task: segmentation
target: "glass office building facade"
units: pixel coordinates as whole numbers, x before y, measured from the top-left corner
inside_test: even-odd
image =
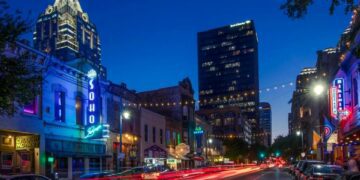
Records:
[[[251,125],[253,134],[257,132],[258,123],[259,88],[258,65],[258,40],[253,20],[249,20],[244,22],[234,24],[198,33],[198,66],[199,90],[200,110],[219,109],[230,107],[240,107],[242,113],[247,119]],[[214,116],[209,118],[214,120],[215,116]]]

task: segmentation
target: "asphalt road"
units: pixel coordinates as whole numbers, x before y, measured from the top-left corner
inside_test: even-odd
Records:
[[[248,173],[230,177],[224,179],[229,180],[293,180],[294,178],[283,169],[277,168],[270,168],[264,170],[252,173]]]

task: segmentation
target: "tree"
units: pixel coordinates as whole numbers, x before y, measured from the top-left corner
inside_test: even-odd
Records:
[[[276,153],[280,153],[278,154],[286,159],[290,159],[291,157],[295,157],[299,155],[301,151],[301,138],[295,135],[288,135],[286,136],[278,136],[274,141],[274,142],[270,148],[270,151],[276,155]]]
[[[310,5],[311,6],[314,2],[314,0],[286,0],[286,2],[281,5],[279,9],[284,10],[285,14],[291,18],[297,19],[305,16]],[[345,5],[344,9],[345,13],[349,13],[350,12],[356,7],[356,3],[352,0],[330,0],[329,11],[331,15],[334,13],[335,8],[339,6],[340,5]],[[322,3],[326,1],[324,0],[320,3]]]
[[[228,139],[223,141],[226,148],[225,155],[225,157],[229,158],[231,160],[238,162],[242,162],[246,159],[248,151],[248,143],[241,139]]]
[[[0,115],[13,116],[19,108],[32,102],[36,96],[40,93],[42,78],[42,71],[32,59],[35,58],[28,52],[24,52],[12,54],[7,50],[15,49],[16,45],[16,42],[20,41],[20,37],[30,29],[30,23],[26,20],[24,20],[23,15],[20,11],[11,12],[8,5],[5,0],[0,0],[0,85]]]

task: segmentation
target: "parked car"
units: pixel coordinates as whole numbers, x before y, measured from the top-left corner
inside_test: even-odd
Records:
[[[290,163],[288,170],[290,174],[294,174],[295,169],[298,163],[298,161],[294,161],[294,163],[293,161],[291,165]]]
[[[328,179],[334,180],[336,179],[340,179],[341,175],[344,173],[344,169],[342,167],[334,165],[316,164],[312,164],[314,165],[309,166],[302,174],[300,178],[302,180],[312,180],[323,179],[321,180]]]
[[[295,177],[299,179],[307,168],[314,164],[326,164],[322,161],[314,160],[305,160],[301,165],[296,173]]]
[[[1,176],[0,174],[0,180],[49,180],[51,179],[44,176],[32,174],[22,174],[24,175],[19,175],[5,176]]]
[[[298,174],[300,170],[299,170],[302,165],[305,161],[306,160],[300,160],[295,166],[292,173],[295,177],[297,173]]]
[[[345,172],[342,177],[341,180],[359,180],[360,178],[360,172]]]

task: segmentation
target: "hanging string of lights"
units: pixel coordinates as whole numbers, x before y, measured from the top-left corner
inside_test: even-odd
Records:
[[[208,135],[212,138],[219,138],[226,139],[224,138],[229,139],[242,138],[246,137],[243,135]],[[271,135],[271,133],[264,132],[264,133],[251,134],[253,135],[251,136],[260,137]]]
[[[131,102],[127,103],[123,103],[124,107],[128,106],[129,107],[156,107],[177,106],[188,105],[192,105],[196,103],[201,104],[215,103],[222,102],[228,102],[240,100],[247,97],[252,96],[259,95],[257,94],[265,93],[273,91],[275,91],[289,87],[291,87],[295,84],[292,82],[288,82],[290,83],[285,83],[261,89],[256,93],[255,91],[244,91],[241,93],[237,93],[226,96],[217,96],[214,98],[210,98],[196,101],[192,100],[180,102],[149,102],[135,103]]]

